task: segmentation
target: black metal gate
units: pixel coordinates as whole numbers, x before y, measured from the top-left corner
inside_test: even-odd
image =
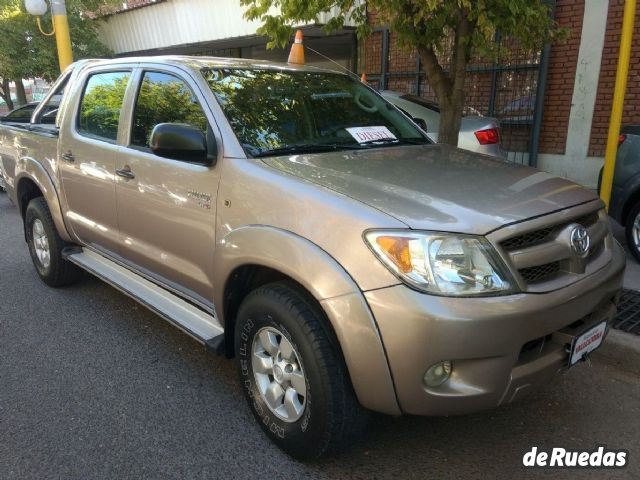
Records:
[[[472,59],[467,70],[465,115],[483,115],[497,118],[501,124],[502,146],[508,153],[508,159],[519,164],[537,165],[537,158],[549,47],[536,51],[525,50],[509,39],[503,40],[498,34],[495,40],[500,48],[496,61],[487,61],[480,58]],[[414,52],[401,49],[395,37],[386,27],[376,29],[365,45],[361,57],[364,61],[367,80],[372,86],[381,90],[392,90],[415,95],[437,102],[436,96],[428,83],[418,55]],[[443,68],[447,69],[447,62],[442,59]]]

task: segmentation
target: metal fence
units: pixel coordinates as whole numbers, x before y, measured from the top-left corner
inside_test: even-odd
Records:
[[[473,57],[467,69],[465,115],[483,115],[497,118],[501,124],[502,146],[507,151],[509,160],[522,164],[536,165],[548,55],[548,46],[538,51],[525,50],[514,41],[496,36],[495,41],[499,47],[497,58],[490,60]],[[426,75],[416,52],[401,48],[395,35],[385,27],[376,29],[365,44],[361,57],[364,61],[364,70],[370,85],[381,90],[386,89],[420,96],[437,103],[437,97],[426,80]],[[440,56],[441,65],[448,70],[446,46]]]

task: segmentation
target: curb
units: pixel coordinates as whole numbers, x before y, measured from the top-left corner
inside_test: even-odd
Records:
[[[593,352],[594,357],[604,360],[606,362],[622,368],[622,369],[640,374],[640,336],[613,329],[610,330],[604,342],[600,348]]]

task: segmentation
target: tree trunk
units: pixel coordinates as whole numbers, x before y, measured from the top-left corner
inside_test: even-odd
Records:
[[[8,110],[13,110],[14,106],[11,96],[10,83],[8,79],[3,78],[2,83],[0,95],[5,102],[7,106]]]
[[[445,103],[444,107],[441,102],[438,138],[438,143],[441,143],[457,147],[461,123],[464,101],[464,97],[450,101]]]
[[[444,71],[438,60],[434,47],[430,45],[418,46],[418,52],[425,69],[426,76],[430,86],[437,95],[440,108],[440,119],[438,137],[438,142],[454,146],[458,145],[458,139],[465,99],[464,87],[467,67],[470,58],[471,48],[471,40],[475,25],[469,19],[465,8],[461,8],[458,23],[455,30],[453,47],[448,72]]]
[[[16,79],[15,81],[14,79],[16,94],[16,98],[18,106],[26,105],[28,103],[27,101],[25,89],[23,84],[22,79]]]

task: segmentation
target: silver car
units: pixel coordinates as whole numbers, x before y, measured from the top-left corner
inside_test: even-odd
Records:
[[[500,145],[501,135],[498,119],[476,115],[463,117],[458,142],[458,147],[468,150],[501,158],[506,158],[506,153]],[[426,124],[426,130],[432,140],[437,143],[440,114],[438,106],[420,97],[388,90],[384,90],[379,93],[388,101],[416,120],[423,120]]]

